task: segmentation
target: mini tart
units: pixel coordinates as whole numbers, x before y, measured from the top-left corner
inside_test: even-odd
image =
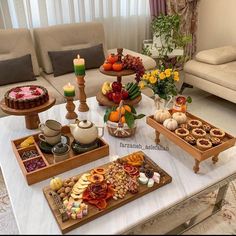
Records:
[[[196,141],[197,146],[200,150],[204,150],[203,151],[211,148],[212,146],[212,144],[210,140],[208,139],[202,138],[197,139],[197,143]]]
[[[196,143],[196,139],[191,135],[189,135],[185,137],[184,140],[190,144],[193,145],[197,144]]]
[[[189,130],[189,125],[186,123],[182,124],[180,124],[179,127],[182,128]]]
[[[185,128],[179,128],[175,130],[175,134],[182,138],[183,138],[189,135],[189,131]]]
[[[204,138],[206,135],[206,131],[202,130],[204,129],[198,128],[196,128],[192,130],[192,135],[196,138]]]
[[[202,126],[202,122],[201,121],[192,119],[193,120],[189,120],[187,124],[188,124],[189,127],[193,129],[196,128],[200,128]]]
[[[210,130],[210,134],[213,138],[214,137],[221,139],[224,138],[225,134],[225,132],[219,129],[215,128],[214,128]]]
[[[216,146],[222,143],[221,139],[220,139],[216,137],[211,137],[210,140],[213,146]]]
[[[209,133],[212,128],[211,126],[207,124],[203,124],[202,129],[208,133]]]

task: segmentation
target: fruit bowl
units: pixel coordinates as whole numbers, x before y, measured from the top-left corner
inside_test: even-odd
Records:
[[[115,122],[107,121],[107,128],[110,135],[116,137],[121,138],[125,138],[133,136],[135,134],[137,125],[136,122],[134,124],[132,128],[129,128],[127,124],[125,123],[124,123],[122,128],[119,128],[119,124]]]

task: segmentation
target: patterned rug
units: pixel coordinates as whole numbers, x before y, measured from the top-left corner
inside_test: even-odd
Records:
[[[232,182],[227,192],[225,204],[222,210],[215,215],[209,218],[203,222],[194,227],[185,233],[186,234],[196,235],[197,234],[236,234],[236,182]],[[15,219],[12,210],[10,202],[1,172],[0,173],[0,235],[18,234],[18,231]],[[163,229],[159,227],[169,221],[170,215],[162,215],[161,218],[163,219],[157,219],[158,222],[153,221],[150,223],[145,224],[140,226],[130,234],[158,234],[163,233]],[[196,204],[199,206],[199,200],[194,202],[190,202],[187,207],[187,205],[183,206],[171,213],[171,214],[175,220],[183,218],[187,211],[194,208]],[[201,204],[209,205],[213,205],[216,198],[216,192],[214,192],[200,198]],[[185,208],[185,214],[183,211]]]

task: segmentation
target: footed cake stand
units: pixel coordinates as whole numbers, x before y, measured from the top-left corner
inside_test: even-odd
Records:
[[[136,73],[132,70],[113,71],[106,71],[102,68],[104,67],[102,65],[99,69],[99,71],[103,74],[108,76],[112,76],[117,77],[117,82],[122,82],[122,78],[123,76],[127,76],[135,74]],[[113,106],[118,106],[118,104],[116,104],[112,101],[111,101],[104,95],[103,95],[101,90],[100,90],[97,95],[96,98],[99,104],[99,105],[104,106],[112,107]],[[142,96],[141,95],[136,98],[132,100],[128,99],[123,101],[125,105],[129,105],[133,106],[137,104],[142,100]]]
[[[37,129],[40,122],[39,116],[38,113],[42,112],[50,108],[55,104],[56,100],[57,99],[53,98],[50,97],[48,101],[45,103],[39,106],[33,108],[25,109],[21,109],[23,110],[10,108],[5,104],[4,98],[0,103],[0,106],[2,110],[6,113],[10,115],[23,116],[25,116],[25,120],[26,128],[31,130],[36,129]]]

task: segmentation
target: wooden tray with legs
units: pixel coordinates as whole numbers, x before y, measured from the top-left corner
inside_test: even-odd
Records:
[[[28,184],[29,185],[36,183],[59,174],[88,163],[109,155],[109,146],[103,139],[99,138],[99,147],[93,150],[80,154],[75,154],[71,149],[69,153],[69,158],[59,162],[55,163],[54,160],[53,154],[48,154],[44,153],[40,150],[39,143],[38,133],[33,136],[35,141],[34,144],[28,147],[24,148],[19,147],[20,143],[29,137],[29,136],[18,139],[12,141],[12,147],[22,172],[25,177]],[[26,168],[27,163],[32,161],[36,159],[42,161],[45,166],[37,169],[33,171],[28,172]],[[70,132],[70,128],[67,126],[62,126],[62,134],[66,135],[69,139],[70,145],[74,140]],[[26,159],[22,158],[23,153],[28,150],[33,150],[38,155],[31,158]]]
[[[159,144],[160,142],[160,134],[164,135],[165,136],[170,140],[181,148],[195,158],[195,164],[193,168],[194,172],[198,173],[200,169],[200,163],[205,160],[211,157],[214,165],[218,160],[218,155],[222,152],[231,147],[235,145],[236,138],[225,132],[225,136],[222,141],[222,143],[217,146],[215,146],[204,151],[198,149],[196,145],[192,145],[185,141],[185,140],[166,128],[161,124],[157,122],[154,118],[154,116],[149,116],[146,121],[147,121],[148,126],[149,125],[156,130],[156,143]],[[217,128],[212,125],[196,116],[193,115],[187,112],[186,115],[187,115],[187,119],[193,119],[201,121],[203,124],[207,124],[211,126],[213,128]]]
[[[147,185],[140,185],[138,193],[132,194],[128,192],[123,199],[114,200],[113,198],[109,199],[107,203],[107,207],[103,210],[98,210],[98,208],[93,205],[88,204],[88,215],[83,217],[82,219],[77,219],[75,220],[71,219],[62,223],[62,218],[57,207],[54,202],[50,194],[51,191],[49,186],[45,187],[43,190],[45,197],[47,200],[54,217],[55,218],[60,229],[62,233],[66,233],[101,216],[126,204],[153,191],[154,191],[171,182],[173,178],[163,170],[154,162],[142,152],[140,151],[141,154],[144,155],[146,163],[150,165],[154,170],[160,174],[160,180],[159,184],[155,183],[152,187],[148,188]],[[111,163],[108,163],[104,165],[97,168],[102,168],[106,169]],[[78,177],[82,176],[85,173],[82,173],[77,176]]]

